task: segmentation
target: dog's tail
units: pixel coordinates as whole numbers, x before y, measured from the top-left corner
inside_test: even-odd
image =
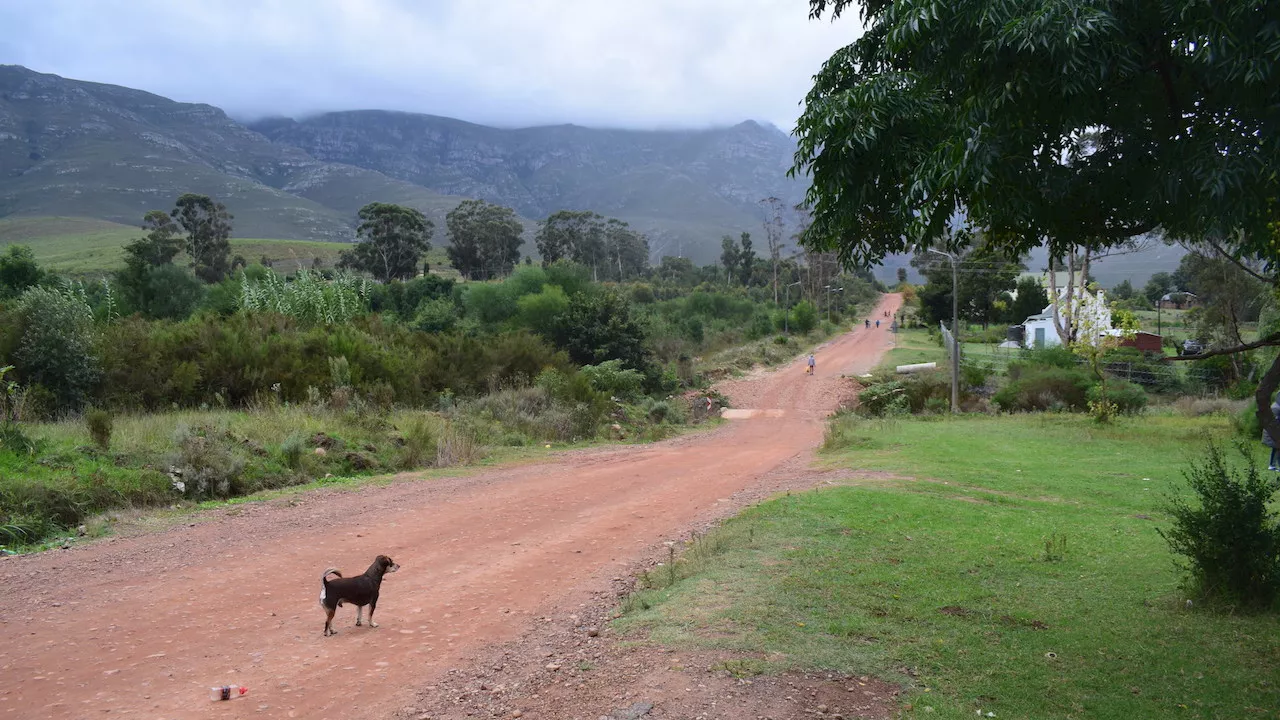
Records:
[[[325,604],[327,593],[327,585],[329,577],[332,573],[341,579],[342,575],[337,568],[327,568],[322,577],[322,589],[318,600],[323,607]]]

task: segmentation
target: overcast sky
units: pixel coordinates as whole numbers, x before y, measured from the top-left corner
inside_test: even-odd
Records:
[[[77,79],[127,85],[183,101],[212,103],[243,119],[275,114],[297,116],[329,110],[376,108],[432,113],[503,126],[558,123],[619,127],[696,127],[762,119],[790,132],[814,73],[834,50],[852,41],[859,29],[854,14],[836,22],[808,20],[806,0],[218,0],[0,0],[0,61]]]

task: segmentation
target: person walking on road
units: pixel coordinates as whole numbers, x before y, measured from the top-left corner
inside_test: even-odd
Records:
[[[816,367],[816,362],[814,354],[810,353],[807,359],[807,374],[811,375],[814,374]]]

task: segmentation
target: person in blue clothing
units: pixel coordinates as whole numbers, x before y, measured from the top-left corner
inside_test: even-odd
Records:
[[[815,372],[816,362],[814,354],[810,353],[807,359],[807,373],[811,375]]]
[[[1269,470],[1274,471],[1280,471],[1280,448],[1277,448],[1277,443],[1265,429],[1262,430],[1262,441],[1264,445],[1270,448]],[[1280,393],[1278,393],[1276,398],[1271,407],[1271,411],[1274,416],[1280,418]]]

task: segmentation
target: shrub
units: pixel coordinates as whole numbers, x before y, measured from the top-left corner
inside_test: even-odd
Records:
[[[818,312],[816,307],[808,299],[798,303],[792,308],[790,321],[792,329],[802,334],[806,334],[814,330],[818,324]]]
[[[296,470],[301,468],[303,454],[305,450],[305,438],[301,433],[295,432],[285,439],[280,446],[280,454],[283,464],[291,469]]]
[[[1052,366],[1033,366],[1022,369],[1017,377],[996,392],[992,399],[1002,411],[1038,411],[1063,409],[1082,410],[1086,407],[1088,391],[1092,383],[1086,373],[1081,370]]]
[[[994,366],[991,362],[983,363],[978,363],[962,356],[962,361],[960,365],[960,378],[964,387],[975,389],[984,388],[994,371]]]
[[[599,364],[583,366],[580,371],[594,389],[624,401],[634,400],[640,394],[644,378],[637,370],[623,367],[622,361],[617,360],[610,360]]]
[[[858,395],[859,403],[858,409],[862,414],[877,417],[898,414],[903,414],[909,411],[910,407],[904,383],[897,381],[891,381],[870,386]]]
[[[1242,471],[1228,464],[1221,448],[1211,442],[1203,462],[1193,462],[1184,475],[1191,490],[1200,503],[1194,507],[1178,494],[1171,497],[1168,511],[1173,518],[1173,525],[1167,530],[1158,530],[1174,552],[1185,557],[1193,588],[1203,596],[1222,599],[1234,604],[1259,607],[1269,606],[1280,591],[1280,518],[1267,508],[1280,486],[1274,479],[1262,477],[1244,443],[1236,446],[1247,462]]]
[[[1080,359],[1066,347],[1059,345],[1039,348],[1032,348],[1024,351],[1018,364],[1029,367],[1043,366],[1069,369],[1079,367]],[[1012,362],[1010,369],[1012,374],[1013,366]]]
[[[403,444],[400,448],[396,460],[396,466],[402,470],[411,470],[429,465],[436,460],[438,451],[436,427],[427,417],[420,415],[410,419],[403,432]]]
[[[235,456],[224,436],[212,428],[202,426],[194,428],[180,427],[175,434],[177,449],[170,472],[174,489],[187,497],[197,499],[230,497],[241,493],[240,480],[245,465],[244,460]]]
[[[20,300],[22,333],[15,363],[25,384],[42,385],[52,392],[56,406],[53,410],[77,410],[84,405],[100,376],[99,364],[94,352],[95,335],[92,312],[82,294],[66,288],[35,287],[26,291]]]
[[[470,465],[479,457],[480,450],[473,436],[465,431],[461,431],[453,427],[447,427],[441,434],[437,444],[436,465],[440,467],[448,467],[456,465]]]
[[[89,434],[94,444],[100,449],[104,451],[109,449],[113,426],[112,414],[105,410],[96,408],[86,411],[85,420]]]
[[[1115,406],[1115,412],[1122,414],[1136,414],[1142,412],[1148,404],[1148,396],[1142,386],[1131,382],[1111,380],[1107,384],[1106,399]],[[1087,398],[1090,403],[1100,402],[1103,398],[1101,385],[1094,385],[1088,389]]]

